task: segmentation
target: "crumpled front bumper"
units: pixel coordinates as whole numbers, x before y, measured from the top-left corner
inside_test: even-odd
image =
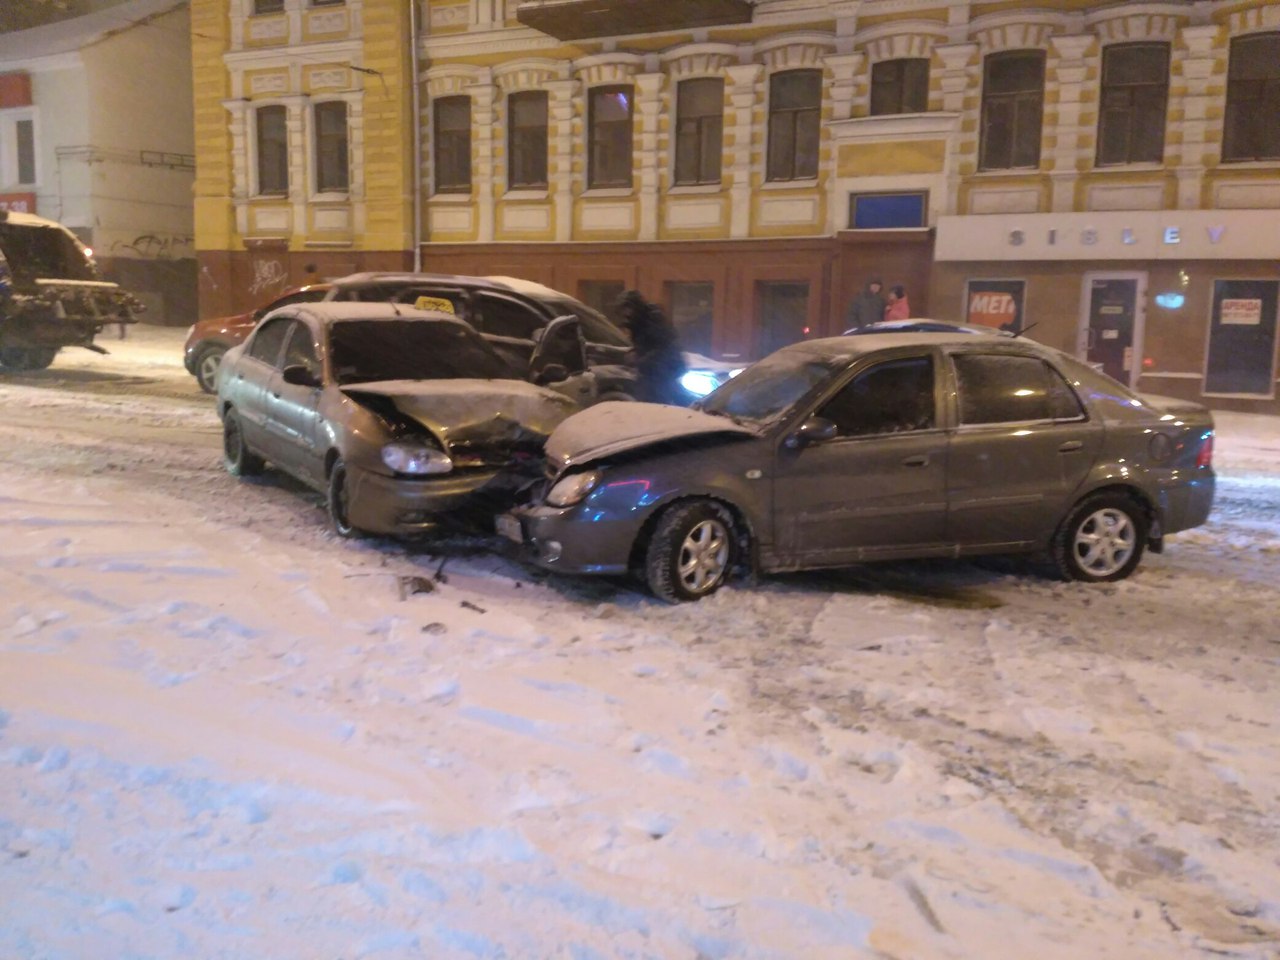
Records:
[[[517,541],[517,531],[514,524],[518,524],[518,540],[530,560],[543,568],[561,573],[618,575],[629,572],[631,548],[640,534],[643,521],[629,517],[612,519],[578,506],[559,508],[543,504],[531,504],[518,507],[506,515],[510,520],[505,523],[499,521],[500,532]]]
[[[450,522],[462,523],[489,518],[511,506],[525,480],[510,471],[499,469],[479,469],[422,479],[399,478],[372,472],[349,464],[347,468],[348,488],[348,519],[356,529],[379,534],[408,534],[428,531]]]

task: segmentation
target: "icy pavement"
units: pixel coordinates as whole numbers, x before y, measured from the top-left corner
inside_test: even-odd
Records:
[[[339,542],[326,533],[319,501],[278,476],[239,484],[219,468],[217,421],[176,357],[182,331],[139,328],[107,358],[70,354],[47,373],[0,380],[0,960],[417,958],[983,960],[1280,956],[1280,424],[1272,418],[1221,414],[1217,457],[1222,495],[1210,525],[1176,537],[1129,582],[1096,588],[1056,582],[1024,564],[899,564],[741,584],[699,604],[668,608],[616,582],[544,579],[483,542]]]

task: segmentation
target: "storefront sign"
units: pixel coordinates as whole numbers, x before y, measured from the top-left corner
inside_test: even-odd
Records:
[[[1257,325],[1261,323],[1262,303],[1261,299],[1224,299],[1221,301],[1220,320],[1221,324],[1242,325]]]
[[[1172,210],[1164,211],[1115,211],[939,216],[934,257],[940,261],[1053,260],[1066,261],[1167,260],[1271,260],[1280,259],[1280,219],[1273,210]]]
[[[1024,280],[975,280],[968,280],[966,295],[966,322],[973,325],[981,325],[1016,332],[1023,330],[1023,305],[1026,285]]]
[[[31,193],[11,193],[9,194],[0,194],[0,210],[34,214],[36,210],[36,195]]]

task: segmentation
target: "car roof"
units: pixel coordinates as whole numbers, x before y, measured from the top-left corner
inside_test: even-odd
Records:
[[[851,359],[881,350],[914,346],[942,347],[951,346],[993,348],[1004,350],[1014,347],[1019,352],[1046,355],[1049,349],[1040,344],[1020,338],[997,336],[987,338],[959,332],[888,332],[855,336],[843,336],[801,341],[782,348],[781,352],[804,352],[826,359]]]
[[[331,301],[322,301],[287,305],[272,311],[272,315],[307,316],[324,325],[347,321],[406,320],[446,322],[472,329],[469,324],[455,316],[441,311],[421,310],[408,306],[383,302]]]
[[[372,271],[356,273],[329,280],[330,284],[340,287],[376,286],[382,284],[395,284],[436,283],[470,287],[482,287],[520,294],[532,297],[549,297],[573,299],[570,295],[533,282],[510,277],[491,277],[437,273],[381,272]]]

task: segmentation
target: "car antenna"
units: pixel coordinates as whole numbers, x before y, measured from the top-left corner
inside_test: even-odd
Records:
[[[393,311],[397,317],[402,317],[398,304],[394,301],[389,301],[393,309]]]
[[[1014,338],[1021,337],[1037,326],[1039,321],[1038,321],[1031,324],[1025,328],[1013,333]]]

